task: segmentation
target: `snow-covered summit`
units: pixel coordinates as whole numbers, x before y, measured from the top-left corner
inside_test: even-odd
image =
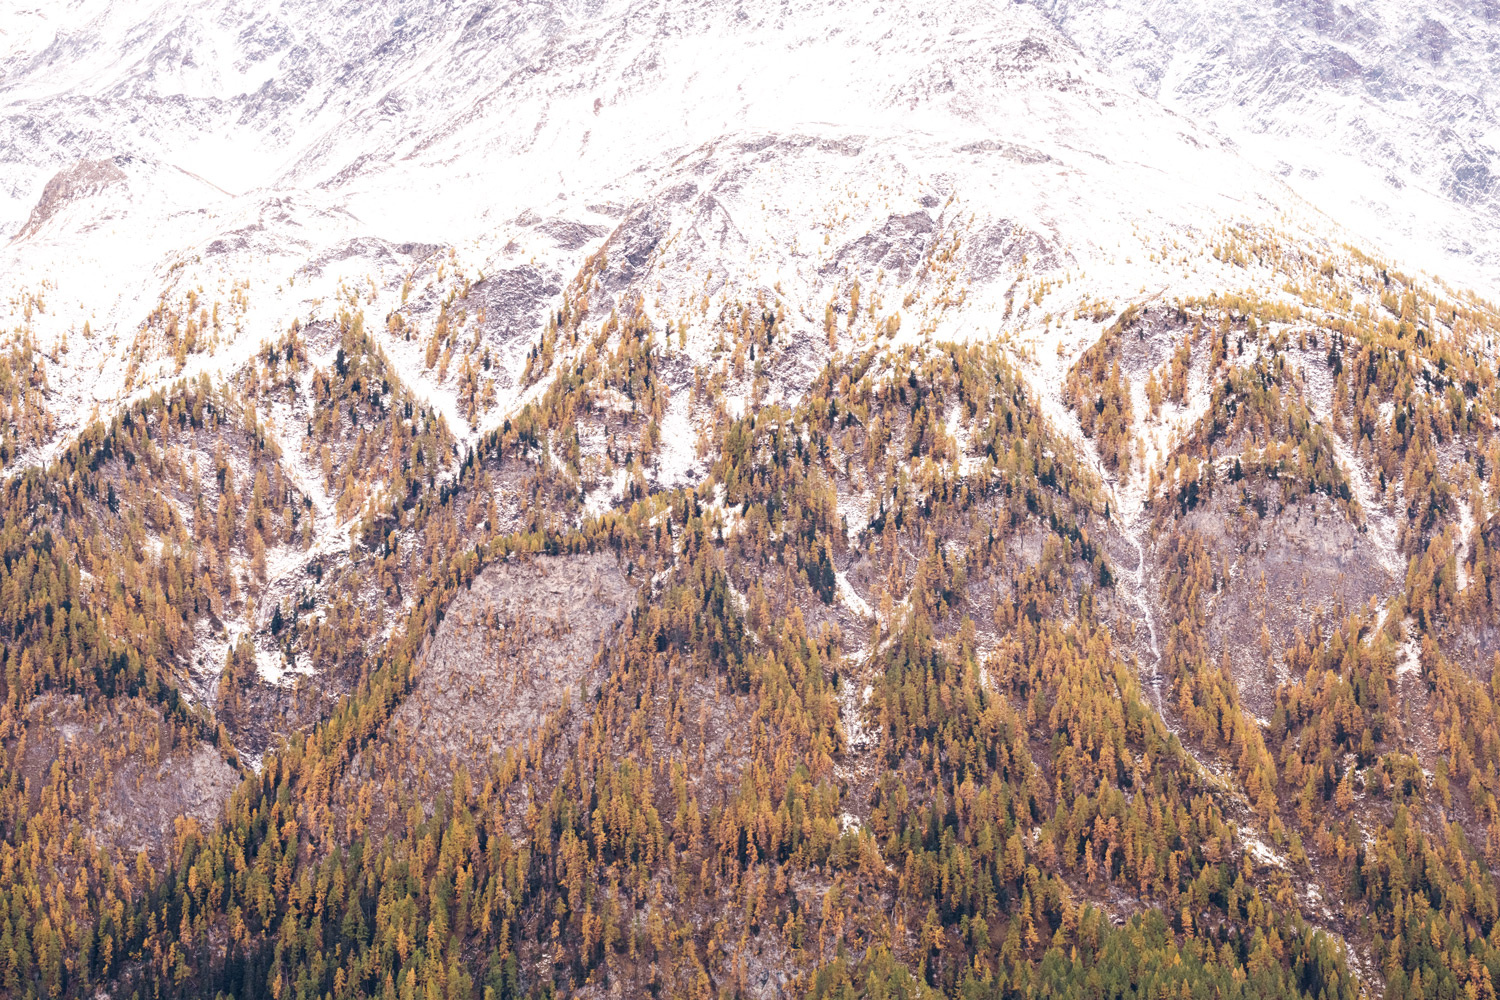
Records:
[[[1392,255],[1418,261],[1452,279],[1493,292],[1500,249],[1500,9],[1492,0],[1445,0],[1420,5],[1388,0],[1347,3],[1319,0],[1033,0],[1106,70],[1234,143],[1250,161],[1285,178],[1287,183],[1367,241]]]
[[[0,221],[10,238],[0,251],[11,315],[0,322],[46,349],[67,339],[74,349],[51,355],[48,399],[63,434],[96,411],[173,376],[222,369],[292,323],[329,315],[357,285],[372,319],[404,307],[420,325],[422,296],[407,304],[412,278],[445,247],[456,272],[509,275],[487,308],[495,351],[517,364],[567,281],[596,249],[606,248],[605,289],[702,338],[718,313],[738,301],[774,298],[794,327],[821,341],[829,306],[863,281],[872,319],[913,332],[985,337],[1013,325],[1015,300],[1043,278],[1075,280],[1068,302],[1205,294],[1229,287],[1207,250],[1229,225],[1271,226],[1315,243],[1349,238],[1333,219],[1214,134],[1104,69],[1036,6],[1006,3],[728,3],[723,0],[437,5],[411,0],[334,8],[312,2],[175,4],[100,1],[28,8],[7,19],[0,55]],[[174,363],[137,336],[150,310],[188,297],[235,308],[206,347]],[[413,388],[442,403],[444,380],[408,363]],[[414,353],[408,336],[388,344],[396,361]],[[500,392],[491,421],[519,396]]]

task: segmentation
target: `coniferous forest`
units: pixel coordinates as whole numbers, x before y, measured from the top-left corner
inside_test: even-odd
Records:
[[[1496,317],[1391,277],[1385,313],[1335,308],[1311,267],[1300,310],[1234,297],[1123,311],[1068,374],[1065,417],[1049,419],[1006,348],[981,342],[833,350],[798,401],[726,411],[722,387],[738,378],[758,397],[791,353],[777,313],[756,305],[727,316],[719,355],[686,390],[705,423],[702,481],[665,490],[646,483],[679,347],[629,307],[592,323],[580,302],[553,315],[527,366],[535,399],[460,454],[444,421],[405,390],[356,310],[268,343],[230,383],[184,379],[87,430],[51,463],[8,479],[3,493],[3,985],[11,996],[504,998],[573,995],[884,997],[1483,997],[1499,972],[1496,665],[1471,653],[1491,635],[1500,595],[1492,489],[1500,470],[1495,368],[1471,346],[1494,334]],[[1388,595],[1301,585],[1316,609],[1288,638],[1252,541],[1305,516],[1370,533],[1394,494],[1400,564]],[[1211,397],[1167,462],[1150,470],[1147,545],[1132,552],[1109,478],[1192,377]],[[248,638],[226,648],[222,667],[189,661],[204,624],[243,603],[275,603],[266,626],[276,657],[302,677],[272,685]],[[289,470],[300,467],[351,526],[343,551],[314,549],[318,510]],[[628,483],[616,508],[589,512],[577,486],[602,465]],[[265,588],[267,553],[304,556],[307,580],[285,595]],[[292,407],[302,441],[293,460],[260,423],[274,407]],[[1238,602],[1259,634],[1244,646],[1214,624]],[[1129,383],[1144,368],[1150,414],[1132,414]],[[1332,413],[1313,418],[1314,376],[1330,386]],[[219,677],[209,697],[193,685],[205,665]],[[1349,452],[1377,478],[1352,482]]]
[[[1500,950],[1500,162],[1500,18],[1490,1],[1107,0],[889,2],[577,0],[79,1],[0,9],[0,1000],[1496,1000]]]

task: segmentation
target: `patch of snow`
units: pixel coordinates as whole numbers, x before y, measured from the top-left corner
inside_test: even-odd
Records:
[[[873,693],[873,686],[865,684],[855,696],[852,683],[841,686],[840,711],[841,721],[849,746],[854,749],[867,749],[878,743],[878,733],[866,725],[864,719],[864,711]]]
[[[1367,468],[1339,434],[1309,405],[1310,414],[1322,424],[1336,460],[1349,482],[1352,494],[1364,517],[1368,533],[1373,541],[1377,560],[1396,583],[1404,579],[1405,567],[1397,546],[1399,532],[1396,520],[1378,499]]]
[[[846,528],[846,538],[853,540],[858,538],[869,524],[869,509],[874,496],[872,491],[866,489],[859,492],[840,490],[838,494],[838,510]]]
[[[655,478],[658,485],[664,489],[697,484],[706,472],[703,462],[696,455],[697,431],[691,419],[689,391],[681,389],[672,394],[660,426],[660,441],[655,466]]]
[[[1415,639],[1408,637],[1400,648],[1401,657],[1396,666],[1396,673],[1398,677],[1407,676],[1420,676],[1422,670],[1419,646]]]
[[[601,516],[612,508],[622,500],[628,488],[630,480],[629,469],[622,467],[616,470],[610,480],[589,492],[584,501],[584,512],[586,516],[596,517]]]
[[[875,612],[865,599],[861,597],[849,581],[844,573],[838,571],[835,575],[837,597],[861,618],[872,620],[876,618]]]
[[[294,665],[289,667],[285,657],[280,650],[268,650],[257,647],[255,654],[257,669],[257,675],[271,684],[281,684],[286,675],[296,669]]]
[[[1247,851],[1260,863],[1267,866],[1285,870],[1289,868],[1287,860],[1268,845],[1253,831],[1240,830],[1240,835]]]
[[[1464,591],[1469,586],[1469,575],[1467,564],[1470,554],[1472,539],[1475,528],[1475,520],[1472,508],[1468,501],[1459,496],[1456,501],[1460,516],[1460,521],[1457,527],[1460,547],[1456,555],[1456,586],[1458,593]]]

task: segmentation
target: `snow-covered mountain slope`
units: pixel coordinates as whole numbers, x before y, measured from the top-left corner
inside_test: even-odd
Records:
[[[1066,32],[1106,69],[1233,143],[1252,162],[1285,178],[1288,184],[1367,240],[1394,255],[1423,260],[1446,277],[1494,293],[1500,241],[1500,8],[1491,0],[1448,0],[1418,5],[1385,0],[1355,4],[1321,0],[1203,2],[1175,0],[1034,0]]]
[[[1500,557],[1500,311],[1459,286],[1487,261],[1486,21],[1414,29],[1394,7],[1184,6],[728,0],[489,3],[97,0],[20,7],[0,15],[0,783],[0,892],[21,945],[0,949],[0,977],[14,996],[714,996],[995,995],[1131,980],[1158,993],[1352,1000],[1489,990],[1500,857]],[[1467,133],[1432,131],[1465,92]],[[1415,30],[1435,70],[1409,68]]]
[[[1284,184],[1184,118],[1103,73],[1034,7],[1006,4],[758,5],[629,3],[431,7],[417,2],[364,5],[330,25],[316,4],[288,1],[278,5],[103,3],[22,10],[5,42],[0,141],[8,195],[0,216],[11,237],[0,260],[13,310],[6,329],[26,329],[40,346],[88,344],[51,358],[48,399],[63,434],[100,406],[172,376],[228,366],[296,320],[328,314],[344,285],[360,285],[373,318],[402,307],[411,275],[440,248],[454,248],[452,274],[508,273],[524,296],[553,296],[609,233],[609,292],[640,296],[659,321],[702,320],[733,301],[774,294],[796,325],[821,339],[826,305],[860,279],[907,331],[994,332],[1020,280],[1088,274],[1074,297],[1108,299],[1153,292],[1206,293],[1219,286],[1205,248],[1226,224],[1282,227],[1314,242],[1344,235]],[[140,332],[150,310],[192,293],[235,317],[182,359],[142,350]],[[493,302],[487,312],[496,349],[540,334],[541,301]],[[68,185],[80,162],[114,163],[124,182]],[[441,401],[443,379],[408,367],[414,386]],[[940,288],[934,262],[945,240],[948,271]],[[46,304],[23,323],[24,292]],[[492,421],[515,398],[498,391]]]
[[[1024,368],[1050,421],[1079,441],[1084,436],[1064,392],[1066,375],[1110,320],[1132,305],[1188,303],[1226,292],[1301,309],[1324,267],[1361,278],[1340,293],[1371,309],[1382,301],[1370,268],[1341,247],[1360,238],[1232,143],[1110,73],[1034,5],[971,1],[944,6],[614,2],[430,8],[416,1],[362,6],[330,25],[318,5],[288,0],[274,7],[106,2],[33,8],[5,20],[0,146],[10,198],[0,209],[10,239],[0,247],[0,345],[29,357],[30,387],[11,404],[24,426],[0,437],[11,470],[55,456],[87,424],[183,376],[235,384],[265,344],[328,320],[307,345],[311,365],[333,369],[340,329],[360,327],[377,345],[388,375],[443,421],[445,467],[589,357],[591,337],[617,312],[644,320],[662,353],[661,447],[641,465],[650,487],[697,484],[715,420],[770,401],[796,401],[835,351],[949,339],[999,342]],[[1154,466],[1166,462],[1210,404],[1209,379],[1138,430],[1141,463],[1119,477],[1109,505],[1140,547]],[[623,498],[631,485],[604,421],[581,432],[569,486],[595,514]],[[324,490],[299,486],[316,504],[316,552],[341,550],[372,506],[332,509],[342,476],[324,472]],[[293,464],[315,465],[314,433],[275,407],[261,414]],[[756,317],[780,339],[730,362]],[[1422,251],[1396,262],[1444,269],[1452,258]],[[591,336],[548,343],[559,327],[585,321]],[[292,554],[281,582],[301,580],[308,557]],[[1145,369],[1135,373],[1136,413],[1146,412]],[[245,618],[246,629],[269,620],[269,604]]]

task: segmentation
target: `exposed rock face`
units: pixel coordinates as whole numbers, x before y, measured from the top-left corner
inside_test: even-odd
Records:
[[[1305,498],[1273,512],[1252,485],[1239,496],[1218,496],[1179,519],[1172,530],[1196,533],[1216,566],[1228,566],[1228,585],[1211,597],[1209,611],[1210,643],[1217,658],[1227,658],[1244,705],[1259,718],[1268,718],[1274,709],[1277,684],[1285,679],[1279,655],[1299,637],[1311,637],[1316,624],[1325,633],[1372,598],[1389,597],[1397,584],[1383,568],[1367,536],[1338,506],[1324,497]]]
[[[96,792],[96,805],[86,815],[85,828],[90,836],[131,858],[143,850],[159,861],[166,858],[182,821],[191,820],[204,830],[212,829],[242,775],[211,743],[184,741],[158,707],[138,703],[118,705],[102,717],[91,716],[80,697],[43,696],[29,707],[33,721],[27,726],[21,768],[32,790],[32,808],[42,805],[39,795],[55,767]]]
[[[544,557],[489,567],[450,606],[422,661],[416,687],[393,718],[392,728],[399,734],[411,734],[425,753],[443,771],[461,764],[470,767],[513,748],[519,751],[546,719],[570,701],[589,696],[598,657],[636,602],[637,587],[612,555]]]
[[[127,181],[126,175],[111,159],[81,160],[73,166],[59,171],[47,182],[27,221],[13,239],[20,240],[34,234],[51,218],[68,204],[100,193],[112,185],[124,185]]]
[[[203,830],[210,830],[221,816],[223,805],[240,781],[240,772],[227,764],[211,746],[200,744],[170,758],[154,769],[127,768],[115,777],[113,794],[102,817],[102,827],[126,853],[170,843],[182,818],[191,818]]]
[[[1495,939],[1490,870],[1500,863],[1500,724],[1482,680],[1500,646],[1494,505],[1500,492],[1499,310],[1414,268],[1476,270],[1500,260],[1492,128],[1494,17],[1442,0],[1417,16],[1388,0],[1355,11],[1326,0],[837,1],[369,0],[329,18],[325,3],[111,1],[68,5],[21,41],[0,24],[0,232],[0,384],[0,791],[0,894],[6,925],[69,929],[36,953],[84,957],[66,992],[39,977],[31,996],[117,995],[788,996],[876,992],[881,952],[917,974],[887,977],[891,996],[1018,988],[1034,970],[1093,963],[1107,924],[1148,912],[1163,923],[1153,967],[1180,970],[1178,947],[1225,960],[1224,984],[1272,972],[1323,1000],[1356,1000],[1328,935],[1345,935],[1363,992],[1382,994],[1381,973]],[[140,850],[163,862],[115,964],[89,957],[124,871]],[[1492,958],[1478,953],[1426,984],[1455,997]],[[30,885],[7,859],[32,836]]]
[[[1443,274],[1462,273],[1465,281],[1487,282],[1500,253],[1496,224],[1500,216],[1500,165],[1493,139],[1499,114],[1493,53],[1500,38],[1500,21],[1494,1],[1446,0],[1417,7],[1391,0],[1352,4],[1315,0],[1303,2],[1181,2],[1177,0],[1032,0],[1094,58],[1163,103],[1210,125],[1249,156],[1364,235],[1396,250],[1422,243],[1450,256]]]

